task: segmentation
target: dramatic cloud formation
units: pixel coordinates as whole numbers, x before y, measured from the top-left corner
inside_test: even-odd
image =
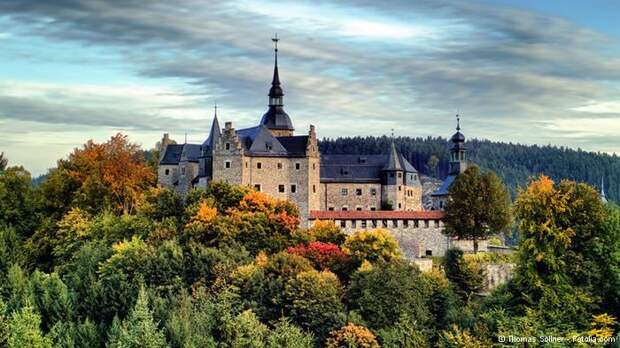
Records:
[[[615,137],[620,131],[619,106],[620,64],[617,32],[599,31],[557,15],[505,4],[451,0],[435,1],[300,1],[294,2],[246,0],[232,1],[137,1],[60,0],[56,1],[0,1],[0,22],[6,30],[0,36],[4,49],[0,57],[4,79],[0,78],[0,124],[4,132],[0,145],[13,161],[23,163],[38,174],[72,148],[90,138],[104,138],[120,130],[150,148],[165,130],[181,140],[185,132],[193,142],[206,137],[215,100],[220,106],[220,118],[234,121],[238,127],[254,125],[264,112],[273,59],[270,38],[275,31],[282,39],[280,60],[286,107],[298,131],[305,132],[309,124],[317,125],[320,136],[387,134],[392,127],[402,136],[449,135],[453,126],[453,116],[457,108],[462,113],[467,136],[515,142],[557,144],[611,152],[620,150]]]

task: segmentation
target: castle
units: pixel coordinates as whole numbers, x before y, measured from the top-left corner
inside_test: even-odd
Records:
[[[417,169],[396,149],[393,142],[384,155],[321,155],[318,148],[316,129],[311,125],[305,135],[295,135],[292,120],[284,110],[283,91],[279,78],[277,39],[273,39],[275,43],[274,66],[267,110],[256,127],[235,129],[232,122],[226,122],[223,129],[220,128],[216,109],[209,136],[202,144],[175,144],[166,133],[161,141],[158,184],[184,195],[193,187],[205,188],[210,180],[248,186],[279,199],[285,199],[295,203],[299,208],[302,224],[308,225],[317,220],[326,219],[333,220],[346,231],[362,228],[383,227],[400,233],[401,245],[408,244],[413,257],[442,255],[452,242],[442,235],[442,210],[446,202],[448,189],[456,176],[466,168],[465,139],[458,126],[452,140],[450,174],[442,186],[432,195],[434,211],[422,211],[422,187]],[[405,242],[402,237],[413,238]]]

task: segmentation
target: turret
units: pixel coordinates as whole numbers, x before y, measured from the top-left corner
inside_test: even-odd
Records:
[[[272,40],[274,43],[274,66],[273,77],[271,87],[268,95],[269,97],[268,111],[263,116],[260,123],[270,130],[274,136],[293,136],[294,129],[290,118],[283,108],[283,98],[284,94],[280,83],[277,57],[278,51],[277,44],[279,40],[276,35]]]

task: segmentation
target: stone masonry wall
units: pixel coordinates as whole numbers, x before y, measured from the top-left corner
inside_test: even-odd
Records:
[[[377,211],[381,209],[381,185],[377,183],[322,183],[321,210],[328,210],[332,207],[336,210],[344,210],[341,208],[346,207],[350,211],[355,211],[359,206],[363,210],[370,210],[374,207]],[[362,195],[358,196],[355,191],[362,188]],[[342,189],[347,189],[347,195],[342,195]],[[376,195],[371,195],[371,189],[376,191]]]

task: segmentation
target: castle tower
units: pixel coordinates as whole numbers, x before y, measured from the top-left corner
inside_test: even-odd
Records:
[[[451,156],[450,155],[449,171],[449,175],[458,175],[464,172],[467,167],[466,148],[464,144],[465,140],[465,136],[460,132],[460,117],[457,113],[457,125],[456,129],[457,131],[451,138],[452,146],[450,150]]]
[[[403,200],[402,187],[404,183],[404,168],[402,167],[398,152],[394,142],[392,139],[390,151],[386,165],[382,170],[382,201],[383,209],[390,210],[403,210]]]
[[[269,99],[268,111],[264,114],[260,123],[270,130],[274,136],[292,136],[294,131],[293,125],[290,118],[283,108],[283,98],[284,94],[280,83],[277,58],[278,50],[277,45],[279,40],[276,35],[272,40],[274,43],[274,66],[273,77],[271,87],[268,95]]]
[[[604,177],[602,177],[601,180],[601,188],[600,197],[601,201],[603,204],[607,204],[608,202],[607,198],[606,197],[604,186]]]

